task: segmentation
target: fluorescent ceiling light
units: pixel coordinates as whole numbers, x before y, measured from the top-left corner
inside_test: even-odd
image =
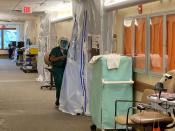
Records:
[[[129,0],[104,0],[104,6],[109,6],[115,4],[121,3]]]

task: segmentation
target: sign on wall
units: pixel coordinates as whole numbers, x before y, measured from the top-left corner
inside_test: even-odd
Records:
[[[23,9],[23,13],[26,14],[32,13],[32,11],[31,7],[27,6],[24,6]]]

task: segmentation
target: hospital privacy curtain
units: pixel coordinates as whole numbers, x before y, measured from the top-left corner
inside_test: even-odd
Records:
[[[168,15],[167,18],[167,71],[174,69],[175,69],[175,15]]]
[[[155,16],[157,17],[152,17],[150,20],[150,41],[151,39],[150,44],[150,70],[153,72],[161,73],[163,70],[163,58],[162,60],[163,56],[163,17],[161,16]]]
[[[134,55],[135,61],[134,60],[135,64],[135,68],[142,69],[146,68],[145,67],[145,46],[146,30],[146,18],[137,18],[139,19],[135,19],[135,51]]]

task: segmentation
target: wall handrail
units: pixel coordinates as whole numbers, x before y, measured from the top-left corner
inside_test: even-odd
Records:
[[[125,81],[107,81],[103,79],[102,80],[102,84],[134,84],[134,81],[133,80]]]

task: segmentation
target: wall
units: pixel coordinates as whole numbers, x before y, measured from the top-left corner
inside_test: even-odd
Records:
[[[38,17],[31,15],[33,14],[29,14],[17,13],[12,12],[8,13],[10,12],[4,13],[6,12],[0,12],[0,20],[8,21],[21,22],[25,22],[27,20],[34,20]]]
[[[126,17],[133,16],[137,16],[138,14],[137,10],[137,6],[134,6],[132,7],[118,10],[116,14],[116,19],[117,23],[115,27],[116,29],[115,28],[117,35],[117,53],[121,53],[122,51],[122,44],[123,38],[122,40],[123,33],[123,29],[122,27],[123,23],[123,19]],[[162,2],[159,1],[146,4],[143,5],[143,14],[150,14],[162,12],[166,11],[170,11],[174,10],[175,6],[175,0],[165,0]],[[152,85],[154,85],[160,78],[161,77],[149,76],[145,75],[136,73],[135,78],[138,82],[139,81]]]
[[[4,55],[9,53],[8,52],[7,50],[0,50],[0,55]]]
[[[116,28],[115,30],[117,34],[117,48],[118,53],[121,53],[122,45],[121,46],[122,42],[122,35],[124,35],[120,32],[123,32],[122,26],[123,22],[123,20],[125,17],[134,16],[138,16],[137,7],[138,6],[134,6],[132,7],[121,9],[117,11],[116,12],[116,19],[117,23],[114,28]],[[158,2],[153,2],[146,4],[143,5],[143,14],[150,14],[162,12],[167,11],[175,11],[174,9],[175,7],[175,0],[163,0],[163,2],[157,1]]]
[[[116,18],[117,24],[115,26],[116,29],[115,30],[117,34],[117,53],[121,53],[122,51],[122,41],[123,29],[122,27],[123,23],[123,19],[126,17],[133,16],[137,16],[138,14],[137,10],[137,6],[133,6],[133,7],[122,9],[116,11]],[[161,2],[159,1],[146,4],[143,5],[143,14],[150,14],[162,12],[169,11],[175,11],[175,0],[163,0],[163,2]],[[140,82],[140,83],[144,83],[152,86],[152,89],[154,85],[159,79],[160,81],[160,77],[146,75],[140,74],[136,73],[138,74],[134,74],[134,80]],[[136,86],[135,89],[135,99],[139,100],[141,98],[142,92],[145,87],[143,84],[138,84],[136,89]],[[174,130],[173,128],[172,130]]]
[[[23,41],[24,39],[24,23],[19,23],[19,30],[18,28],[19,34],[19,41]]]
[[[61,37],[65,37],[69,39],[70,40],[72,34],[73,22],[74,21],[70,20],[68,21],[61,22],[55,23],[56,34],[57,40],[58,41]]]

